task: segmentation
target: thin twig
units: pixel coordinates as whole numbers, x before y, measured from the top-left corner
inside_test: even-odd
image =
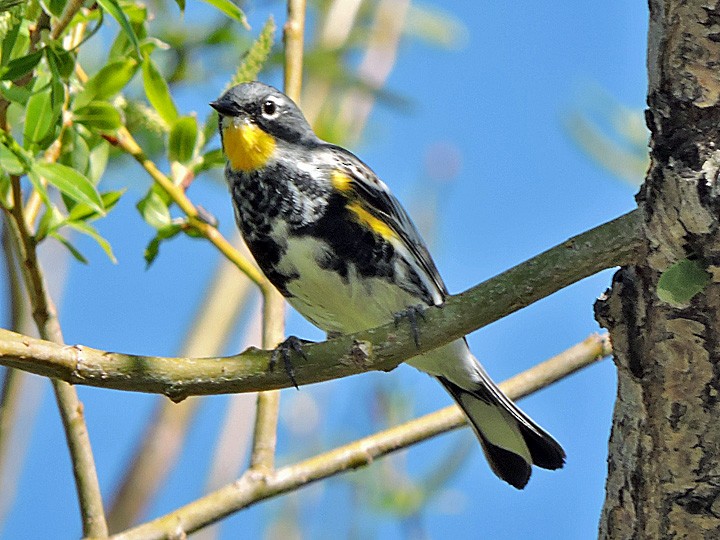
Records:
[[[75,15],[82,7],[84,3],[84,0],[69,0],[62,14],[50,32],[50,38],[54,40],[58,39],[67,26],[72,20]]]
[[[416,347],[409,325],[396,326],[391,322],[381,327],[303,347],[306,359],[294,366],[297,384],[308,384],[373,370],[389,370],[408,358],[436,348],[472,332],[586,277],[608,268],[632,264],[642,252],[641,232],[642,214],[636,210],[575,237],[461,294],[449,297],[443,307],[428,309],[417,324],[422,339]],[[136,391],[163,393],[177,400],[190,395],[245,392],[289,387],[291,383],[283,370],[268,371],[270,352],[251,349],[232,357],[187,359],[125,355],[83,347],[62,347],[0,329],[0,364],[79,384]]]
[[[294,490],[313,482],[370,464],[377,458],[440,434],[465,425],[467,419],[457,406],[451,406],[419,418],[289,466],[283,467],[260,479],[248,473],[237,481],[162,517],[112,537],[115,540],[149,540],[177,537],[192,532],[241,509],[263,500]],[[606,336],[594,335],[565,352],[522,373],[501,384],[501,389],[512,399],[517,400],[569,375],[609,354],[609,342]]]
[[[286,94],[297,103],[299,103],[301,94],[303,69],[306,0],[288,0],[287,7],[287,19],[284,29],[285,62],[284,67],[284,89]]]
[[[279,414],[280,394],[278,389],[258,392],[256,406],[256,413],[250,462],[250,468],[255,471],[265,473],[273,470],[277,435],[277,426]],[[284,333],[285,311],[284,300],[277,291],[269,291],[263,298],[263,319],[262,340],[264,349],[271,349],[278,345],[283,339]],[[282,371],[282,367],[278,369]]]
[[[16,424],[21,382],[26,373],[12,368],[6,368],[2,375],[2,382],[0,390],[0,485],[7,486],[2,477],[8,455],[8,445],[11,438],[11,432]],[[2,233],[3,262],[5,266],[5,272],[8,288],[8,303],[10,319],[12,328],[17,331],[22,331],[19,324],[26,316],[26,307],[20,283],[20,279],[11,244],[8,228],[4,227]]]
[[[16,482],[8,481],[5,475],[10,472],[7,466],[11,452],[10,445],[13,433],[17,427],[23,380],[30,375],[24,372],[7,367],[2,375],[2,388],[0,388],[0,483],[3,487],[0,497],[0,524],[4,519],[5,513],[14,497]],[[18,475],[8,474],[6,475],[16,479]]]

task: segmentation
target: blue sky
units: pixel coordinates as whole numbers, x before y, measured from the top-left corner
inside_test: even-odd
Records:
[[[441,196],[432,252],[451,293],[460,292],[572,236],[633,209],[635,188],[609,175],[582,153],[563,127],[563,119],[591,85],[599,85],[624,104],[640,111],[644,107],[647,10],[645,4],[618,0],[584,4],[567,0],[540,3],[464,0],[443,5],[468,28],[467,42],[458,50],[440,50],[414,40],[405,40],[387,87],[412,100],[407,112],[381,105],[374,110],[364,139],[354,149],[413,211],[422,209],[425,152],[439,143],[452,145],[461,153],[461,168]],[[431,503],[421,520],[430,537],[570,539],[594,537],[604,494],[607,446],[615,389],[614,366],[607,360],[522,401],[522,407],[563,444],[569,456],[564,470],[552,472],[536,470],[527,488],[520,493],[494,478],[477,446],[442,498]],[[126,352],[174,355],[218,258],[210,246],[182,238],[165,245],[156,264],[146,272],[141,252],[152,234],[133,209],[149,181],[136,168],[112,174],[111,185],[133,184],[116,211],[97,225],[112,243],[120,263],[112,266],[92,243],[79,242],[92,264],[86,267],[72,263],[61,309],[66,341]],[[599,329],[593,317],[592,302],[609,284],[613,272],[605,271],[469,336],[470,345],[494,378],[500,381],[573,345]],[[22,473],[19,495],[1,537],[6,538],[76,538],[80,533],[68,455],[51,394],[47,386]],[[297,503],[307,538],[345,538],[353,515],[361,538],[404,538],[404,528],[393,517],[371,509],[352,510],[352,489],[341,479],[300,491],[300,502],[290,496],[237,514],[224,523],[223,538],[256,537]],[[377,385],[402,391],[418,415],[448,405],[451,401],[431,379],[405,366],[387,374],[373,374],[301,389],[315,398],[323,410],[321,448],[328,448],[370,432],[372,401]],[[80,387],[106,499],[110,493],[157,397]],[[151,512],[158,516],[200,495],[226,398],[217,396],[205,403],[177,468]],[[466,430],[421,444],[403,456],[409,474],[420,478],[470,433]],[[227,191],[217,183],[201,180],[194,184],[189,195],[218,217],[227,235],[234,229]],[[204,115],[230,74],[180,92],[179,108]],[[308,441],[298,440],[280,428],[280,463],[311,454]],[[259,29],[269,9],[281,21],[285,7],[278,1],[249,12],[252,28]],[[289,317],[289,333],[316,340],[322,335],[294,313]],[[283,391],[283,413],[286,417],[298,403],[297,391]],[[204,9],[189,1],[186,24]]]

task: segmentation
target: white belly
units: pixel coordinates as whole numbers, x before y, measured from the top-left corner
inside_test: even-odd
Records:
[[[340,276],[337,272],[322,268],[317,261],[323,259],[327,250],[326,244],[318,239],[306,237],[288,239],[287,249],[280,261],[278,269],[284,274],[301,276],[288,282],[286,287],[291,296],[286,300],[300,313],[318,327],[328,332],[350,333],[374,327],[392,321],[395,314],[416,303],[410,295],[384,278],[359,277],[353,265],[349,266],[347,279]]]

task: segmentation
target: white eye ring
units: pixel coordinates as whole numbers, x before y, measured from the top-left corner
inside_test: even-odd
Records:
[[[280,111],[279,103],[272,97],[267,97],[264,101],[261,106],[261,110],[264,117],[270,119],[277,117]]]

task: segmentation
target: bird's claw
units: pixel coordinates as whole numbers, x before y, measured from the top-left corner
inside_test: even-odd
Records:
[[[403,319],[407,319],[410,325],[413,338],[416,347],[420,347],[420,340],[418,324],[417,324],[419,316],[425,322],[425,313],[427,306],[421,304],[419,305],[411,306],[395,314],[394,317],[395,326],[398,327],[401,320]]]
[[[280,358],[282,358],[284,368],[294,387],[299,390],[295,377],[295,371],[291,359],[291,352],[296,353],[307,361],[307,356],[302,347],[307,344],[312,342],[300,339],[295,336],[290,336],[275,348],[272,353],[269,365],[269,370],[273,371]]]

